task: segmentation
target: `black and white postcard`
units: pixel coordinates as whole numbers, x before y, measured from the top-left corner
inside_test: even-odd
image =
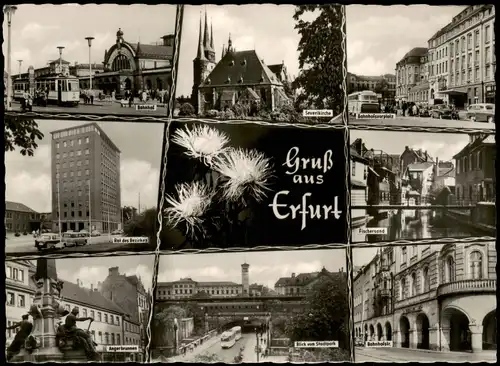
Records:
[[[7,256],[17,256],[52,253],[88,253],[122,251],[154,251],[156,247],[158,185],[163,125],[154,123],[103,123],[43,120],[33,120],[24,116],[6,116],[5,121],[5,211],[5,248]]]
[[[194,118],[218,120],[258,120],[293,123],[343,123],[345,96],[343,85],[345,68],[344,23],[344,6],[336,4],[283,5],[265,4],[243,4],[239,5],[219,5],[185,6],[182,37],[180,45],[178,79],[176,87],[176,107],[173,115],[182,118]]]
[[[273,363],[294,362],[298,363],[351,361],[349,324],[349,308],[345,249],[324,250],[210,254],[162,255],[160,259],[152,326],[152,362],[221,363]]]
[[[94,257],[67,259],[46,259],[6,261],[6,289],[6,358],[8,362],[22,363],[26,362],[35,363],[58,362],[64,363],[117,362],[145,362],[147,356],[146,349],[149,339],[147,331],[152,300],[153,255],[142,256]]]
[[[365,131],[350,130],[351,229],[353,242],[370,242],[471,237],[496,236],[496,196],[495,175],[496,145],[495,136],[481,133],[469,134],[448,134],[409,132]]]
[[[497,359],[496,322],[496,271],[497,255],[494,241],[488,242],[479,242],[355,248],[353,250],[353,277],[355,362],[423,362],[449,362],[462,363],[488,362],[495,363]]]
[[[266,246],[303,246],[309,244],[346,243],[346,181],[345,130],[267,126],[252,123],[206,123],[194,122],[176,122],[171,125],[169,146],[167,153],[166,177],[160,188],[164,186],[162,212],[164,216],[161,249],[168,250],[218,248],[248,248]]]

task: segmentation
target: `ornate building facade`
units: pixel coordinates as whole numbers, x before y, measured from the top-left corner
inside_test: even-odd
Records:
[[[355,336],[364,340],[392,340],[395,347],[438,350],[439,351],[465,351],[480,352],[484,350],[496,349],[496,251],[494,242],[480,242],[482,243],[421,245],[388,247],[380,250],[374,258],[355,275],[354,284],[354,310]]]
[[[193,80],[192,103],[197,113],[203,115],[209,110],[224,110],[237,104],[246,105],[258,105],[258,108],[273,111],[290,102],[290,98],[285,94],[284,82],[289,80],[286,71],[286,67],[282,64],[267,66],[255,50],[236,51],[229,36],[227,48],[223,47],[221,60],[217,61],[214,46],[213,32],[209,30],[206,12],[204,28],[200,18],[199,37],[197,55],[193,62]]]

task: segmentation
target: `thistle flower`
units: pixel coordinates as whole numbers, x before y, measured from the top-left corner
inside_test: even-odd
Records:
[[[248,194],[258,202],[267,196],[265,190],[268,190],[268,181],[272,174],[272,166],[269,159],[263,154],[255,150],[245,150],[240,148],[238,149],[228,149],[216,159],[213,163],[212,169],[229,179],[223,185],[224,192],[223,197],[229,201],[234,202],[244,198]]]
[[[186,222],[187,234],[194,233],[196,229],[200,229],[204,221],[203,217],[211,203],[212,193],[206,185],[200,182],[193,182],[191,183],[184,183],[176,185],[175,189],[177,194],[177,199],[169,195],[166,198],[167,203],[171,205],[165,211],[166,216],[169,220],[175,226],[182,222]]]
[[[225,133],[206,125],[196,125],[191,128],[187,127],[183,130],[179,129],[175,132],[172,141],[180,146],[184,147],[186,150],[185,155],[202,160],[206,165],[210,165],[214,156],[219,154],[224,151],[229,139]]]

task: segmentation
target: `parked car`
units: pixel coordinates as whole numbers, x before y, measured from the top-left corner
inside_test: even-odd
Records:
[[[85,234],[83,235],[89,236],[89,232],[88,231],[84,229],[85,230],[80,230],[79,233],[81,234]]]
[[[80,232],[67,232],[63,234],[63,243],[64,247],[70,247],[75,246],[86,245],[88,240],[88,235],[83,234]]]
[[[468,119],[474,122],[482,122],[495,123],[495,105],[487,103],[477,103],[479,104],[474,104],[468,107],[467,113],[466,115]]]
[[[430,112],[431,111],[427,108],[420,108],[419,111],[419,116],[422,117],[431,117]]]
[[[453,116],[453,109],[448,106],[444,104],[440,104],[438,105],[434,105],[431,112],[431,118],[448,119],[454,119]]]
[[[124,231],[119,229],[118,230],[114,230],[114,231],[110,233],[113,235],[123,235],[124,233]]]
[[[35,239],[35,246],[38,250],[47,249],[53,249],[57,248],[57,244],[61,242],[61,238],[60,238],[59,234],[49,233],[44,233]]]
[[[363,339],[358,337],[358,338],[355,339],[355,347],[364,347],[365,343],[364,343]]]
[[[97,230],[93,230],[91,234],[91,236],[101,236],[101,233]]]

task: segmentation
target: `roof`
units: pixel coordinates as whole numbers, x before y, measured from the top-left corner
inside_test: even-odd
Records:
[[[107,310],[111,312],[120,313],[126,313],[122,308],[110,300],[104,297],[100,292],[93,290],[81,287],[73,283],[64,280],[63,288],[61,292],[61,297],[63,301],[77,302],[78,303],[87,305],[92,308]]]
[[[73,66],[72,67],[72,68],[85,69],[89,69],[89,64],[87,63],[79,63]],[[104,69],[104,65],[101,63],[94,63],[92,64],[91,65],[93,70],[96,69]]]
[[[413,163],[408,165],[408,170],[419,171],[427,170],[428,169],[434,165],[433,163],[429,162],[424,162],[420,163]]]
[[[239,51],[227,52],[221,60],[217,64],[203,84],[201,86],[218,85],[236,85],[240,83],[247,84],[270,84],[281,85],[281,83],[273,72],[266,66],[261,58],[257,54],[255,50],[247,50],[245,51]]]
[[[273,73],[277,75],[281,73],[282,73],[285,68],[284,64],[282,63],[280,64],[268,65],[268,67]]]
[[[200,282],[194,281],[190,279],[181,279],[181,280],[170,282],[160,282],[158,283],[158,287],[167,286],[171,286],[176,283],[183,282],[189,282],[191,281],[197,284],[199,287],[218,286],[243,286],[240,284],[238,284],[234,282],[228,281],[218,281]],[[190,280],[190,281],[186,281],[186,280]]]
[[[364,163],[367,164],[368,164],[368,160],[360,155],[357,151],[356,148],[351,145],[350,150],[350,158],[353,160],[359,161]]]
[[[490,145],[496,145],[495,139],[495,135],[480,135],[480,136],[473,141],[474,142],[469,142],[462,150],[453,156],[454,159],[462,157],[462,156],[467,154],[471,151],[481,146]]]
[[[37,212],[25,205],[21,203],[9,201],[5,201],[5,210],[8,211],[24,212],[31,213],[37,213]]]
[[[155,45],[139,43],[128,43],[135,51],[137,57],[143,57],[161,59],[167,60],[173,58],[173,47],[161,45]]]
[[[58,59],[49,61],[49,62],[50,65],[55,64],[60,64],[58,63],[66,64],[70,64],[70,62],[63,59],[62,60]]]

